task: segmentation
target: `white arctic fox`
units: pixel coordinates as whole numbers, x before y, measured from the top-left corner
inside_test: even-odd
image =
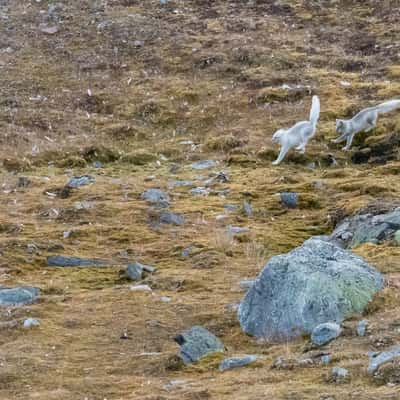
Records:
[[[305,153],[305,148],[308,142],[315,134],[320,112],[320,102],[318,96],[313,96],[312,100],[312,104],[309,121],[302,121],[297,123],[288,130],[280,129],[273,135],[272,140],[273,143],[278,143],[282,146],[278,158],[271,164],[277,165],[282,161],[289,150],[294,147],[302,153]]]
[[[346,145],[342,150],[349,150],[351,146],[354,136],[358,133],[362,131],[368,132],[375,128],[379,113],[384,113],[392,111],[400,107],[400,100],[392,100],[373,107],[367,108],[361,111],[349,120],[336,119],[336,131],[342,135],[332,141],[335,143],[339,143],[346,140]]]

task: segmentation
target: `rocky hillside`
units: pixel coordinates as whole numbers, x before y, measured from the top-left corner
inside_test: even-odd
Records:
[[[358,110],[400,96],[400,9],[396,0],[337,1],[185,0],[42,0],[22,1],[0,0],[0,138],[1,142],[0,253],[0,399],[49,399],[241,400],[266,398],[292,400],[398,399],[400,378],[399,353],[381,364],[386,352],[369,361],[368,352],[385,352],[400,344],[400,218],[394,210],[400,206],[400,110],[380,117],[377,129],[357,136],[349,153],[330,141],[335,137],[335,118],[349,118]],[[385,275],[385,285],[368,304],[327,330],[335,340],[321,346],[313,344],[308,333],[289,340],[261,340],[243,333],[236,309],[270,257],[290,252],[313,236],[332,235],[330,239],[348,250],[332,250],[332,260],[343,252]],[[270,142],[273,132],[307,118],[313,94],[320,96],[322,110],[317,133],[303,155],[292,150],[281,165],[271,166],[280,148]],[[196,342],[205,328],[214,335],[207,340],[219,350],[189,365],[182,361],[182,344]],[[255,355],[250,365],[221,372],[219,366],[224,357]]]

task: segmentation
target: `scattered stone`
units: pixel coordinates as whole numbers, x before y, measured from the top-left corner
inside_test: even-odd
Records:
[[[167,303],[171,302],[172,299],[170,297],[166,296],[162,296],[161,299],[162,302]]]
[[[204,187],[197,187],[192,189],[188,192],[192,195],[199,196],[208,196],[210,192],[210,190],[208,188]]]
[[[135,261],[135,262],[128,264],[128,266],[126,270],[126,272],[129,278],[134,281],[138,281],[142,279],[143,275],[144,270],[145,271],[149,273],[153,273],[157,268],[152,266],[145,265]]]
[[[281,194],[280,192],[280,197],[282,205],[288,208],[293,209],[297,207],[298,203],[298,193],[290,192],[282,192]]]
[[[327,355],[322,355],[320,358],[321,363],[326,364],[326,365],[330,363],[332,359],[332,356],[329,354],[325,354]]]
[[[40,294],[40,290],[38,288],[30,287],[21,287],[9,288],[0,286],[0,306],[20,306],[30,304],[34,302],[38,298]]]
[[[227,370],[246,366],[257,361],[258,357],[255,355],[244,355],[246,356],[238,357],[226,358],[220,363],[219,368],[220,371],[223,372]]]
[[[400,359],[400,345],[397,345],[384,352],[373,352],[369,353],[369,360],[368,373],[374,375],[378,375],[381,368],[386,364],[395,361],[398,363],[399,373],[400,375],[400,365],[399,367]]]
[[[94,161],[92,165],[93,165],[94,168],[98,169],[103,167],[103,164],[99,161]]]
[[[314,328],[311,335],[311,339],[312,343],[318,346],[322,346],[330,342],[335,339],[340,335],[341,331],[341,326],[333,322],[328,322],[319,325]]]
[[[370,214],[364,214],[345,219],[335,229],[331,236],[334,239],[341,242],[345,248],[349,248],[368,242],[373,243],[377,243],[394,238],[396,231],[400,229],[400,208],[398,208],[393,211],[385,214],[376,215]]]
[[[29,318],[24,321],[23,326],[24,328],[28,328],[40,326],[40,321],[36,319],[32,318]]]
[[[225,310],[228,312],[237,312],[240,303],[238,302],[234,303],[231,303],[225,306]]]
[[[200,170],[207,169],[213,167],[215,167],[217,164],[218,163],[212,160],[202,160],[204,161],[199,161],[191,164],[191,168],[193,169]]]
[[[68,181],[66,186],[70,188],[77,188],[79,187],[88,185],[95,182],[95,178],[91,176],[87,175],[82,175],[84,176],[73,177]]]
[[[165,224],[179,225],[183,225],[185,222],[185,221],[184,217],[180,214],[173,213],[167,212],[163,212],[165,213],[161,213],[160,218],[160,223]]]
[[[181,165],[179,164],[173,163],[172,165],[171,163],[170,170],[169,168],[170,173],[175,174],[181,169]]]
[[[384,282],[384,277],[361,258],[335,245],[319,239],[311,238],[301,246],[286,254],[276,256],[271,258],[242,301],[238,311],[238,317],[243,331],[251,335],[268,340],[284,340],[306,334],[310,334],[317,325],[331,321],[339,323],[354,314],[361,313],[377,291],[383,288]]]
[[[152,292],[152,290],[150,286],[146,285],[137,285],[135,286],[130,286],[130,290],[135,291],[139,291]]]
[[[196,362],[206,355],[211,353],[224,351],[224,346],[220,339],[218,338],[206,329],[200,326],[195,326],[177,336],[173,339],[181,346],[179,356],[185,364],[188,364]]]
[[[331,373],[331,374],[328,380],[329,382],[338,383],[343,383],[348,382],[349,378],[349,372],[347,369],[335,366],[335,367],[332,368]]]
[[[171,391],[174,387],[178,386],[182,386],[186,385],[189,381],[185,380],[172,380],[163,386],[163,389],[167,391]],[[160,0],[162,1],[164,0]]]
[[[74,205],[75,210],[87,210],[93,207],[93,203],[88,201],[83,201],[79,202],[75,202]]]
[[[188,187],[193,186],[196,184],[192,181],[188,180],[179,180],[169,183],[169,186],[174,187]]]
[[[98,259],[87,259],[76,257],[69,257],[58,255],[54,255],[56,256],[51,256],[47,257],[46,261],[48,266],[55,267],[81,267],[102,266],[106,266],[115,265],[115,263],[111,261],[104,260]]]
[[[230,225],[226,228],[227,233],[232,236],[238,235],[244,233],[249,232],[249,228],[238,227]]]
[[[253,212],[251,204],[246,200],[244,200],[243,205],[243,211],[244,213],[247,217],[251,217],[253,214]]]
[[[59,30],[60,29],[56,26],[41,26],[40,29],[41,32],[44,33],[51,35],[52,35],[58,32]]]
[[[215,180],[221,183],[228,183],[230,179],[228,174],[224,171],[219,171],[221,172],[218,172],[215,178]]]
[[[363,320],[358,322],[356,330],[357,331],[357,335],[361,337],[364,337],[366,333],[367,329],[369,325],[369,323],[367,320]]]
[[[21,176],[21,177],[18,178],[17,186],[20,188],[24,188],[28,187],[31,183],[31,180],[29,178]]]
[[[168,208],[170,204],[170,199],[167,193],[159,189],[149,189],[144,191],[141,195],[141,199],[161,208]]]
[[[225,204],[224,207],[225,210],[233,212],[238,210],[239,207],[237,205],[231,204]]]

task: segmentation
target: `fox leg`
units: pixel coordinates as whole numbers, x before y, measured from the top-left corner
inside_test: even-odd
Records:
[[[346,145],[342,150],[346,151],[350,149],[355,133],[351,134],[347,137]]]
[[[333,143],[338,143],[342,142],[346,140],[348,136],[347,134],[343,134],[337,138],[332,140]]]
[[[271,164],[276,165],[277,165],[282,161],[289,150],[290,148],[290,146],[286,145],[282,145],[278,158]]]

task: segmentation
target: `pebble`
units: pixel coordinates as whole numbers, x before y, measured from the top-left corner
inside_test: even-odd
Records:
[[[152,292],[152,290],[150,286],[146,285],[137,285],[135,286],[130,286],[130,290],[135,291],[139,291]]]
[[[213,167],[215,167],[217,164],[218,163],[212,160],[202,160],[204,161],[199,161],[191,164],[191,168],[194,169],[198,170],[207,169]]]
[[[318,346],[321,346],[326,344],[337,338],[341,332],[341,327],[337,323],[331,322],[320,324],[314,328],[311,335],[311,339],[312,343]]]
[[[66,187],[67,186],[71,188],[77,188],[79,187],[88,185],[95,182],[95,178],[91,176],[87,175],[82,175],[84,176],[79,176],[70,178],[69,182],[68,180]]]
[[[280,195],[281,202],[285,207],[290,208],[292,209],[297,207],[298,203],[298,193],[290,192],[281,192]]]
[[[226,358],[222,361],[219,366],[219,371],[223,372],[224,371],[249,365],[250,364],[255,362],[258,358],[256,355],[244,355],[246,356]]]
[[[40,324],[39,320],[33,318],[29,318],[24,320],[23,326],[24,328],[28,328],[40,326]]]
[[[369,322],[366,320],[362,320],[358,322],[356,330],[357,331],[357,335],[361,337],[364,337],[366,333],[367,329],[369,325]]]

